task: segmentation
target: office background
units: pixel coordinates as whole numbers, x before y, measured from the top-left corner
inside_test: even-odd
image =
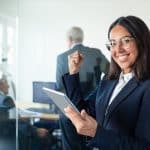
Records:
[[[150,0],[127,0],[123,1],[117,0],[74,0],[0,0],[0,17],[9,20],[13,20],[14,27],[15,31],[15,35],[14,46],[15,52],[13,56],[13,60],[9,66],[12,77],[16,84],[17,97],[15,99],[20,100],[32,101],[32,81],[54,81],[55,83],[56,56],[67,49],[66,44],[66,32],[70,27],[75,25],[81,27],[85,32],[85,37],[84,44],[94,47],[100,48],[109,60],[109,53],[105,47],[105,43],[107,40],[107,31],[110,24],[118,17],[124,15],[136,15],[140,17],[150,26],[150,16],[149,18],[150,10]]]

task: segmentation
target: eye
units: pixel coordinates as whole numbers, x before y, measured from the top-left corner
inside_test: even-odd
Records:
[[[124,44],[128,44],[132,39],[132,37],[124,37],[122,40],[122,41]]]

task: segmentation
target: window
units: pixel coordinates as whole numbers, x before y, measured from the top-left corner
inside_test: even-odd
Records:
[[[1,64],[2,56],[2,24],[0,24],[0,62]]]
[[[14,18],[2,16],[0,16],[0,71],[6,75],[8,79],[10,87],[9,89],[9,93],[14,99],[15,97],[15,88],[14,84],[16,75],[16,40],[17,36],[16,27],[16,19]]]

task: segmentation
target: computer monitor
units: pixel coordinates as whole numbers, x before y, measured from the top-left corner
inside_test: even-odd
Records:
[[[56,83],[54,82],[48,82],[38,81],[34,81],[33,84],[33,102],[38,103],[53,104],[52,100],[51,100],[43,90],[42,88],[45,87],[52,89],[56,89]]]

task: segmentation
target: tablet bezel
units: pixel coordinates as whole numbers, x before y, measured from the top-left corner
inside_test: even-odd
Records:
[[[61,92],[59,92],[55,90],[44,87],[43,88],[44,92],[46,92],[46,93],[58,108],[65,114],[64,109],[65,108],[70,105],[73,109],[75,112],[80,113],[78,109],[76,107],[67,96],[67,95]]]

